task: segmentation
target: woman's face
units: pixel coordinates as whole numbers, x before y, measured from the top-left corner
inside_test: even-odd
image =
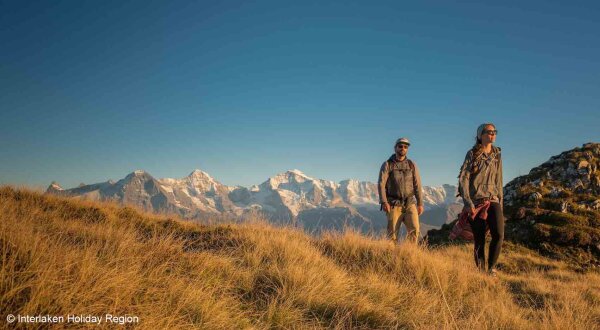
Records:
[[[495,143],[497,133],[496,128],[492,125],[487,125],[484,129],[481,136],[481,140],[483,144]]]

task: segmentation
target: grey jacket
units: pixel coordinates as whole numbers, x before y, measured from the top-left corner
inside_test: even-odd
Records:
[[[474,207],[477,200],[488,198],[492,200],[497,201],[502,205],[503,195],[502,161],[501,156],[501,149],[492,145],[492,152],[487,155],[483,152],[477,159],[473,159],[473,151],[469,150],[460,171],[459,178],[460,193],[463,199],[465,206]],[[473,165],[477,165],[479,169],[477,173],[472,174]]]
[[[413,172],[410,166],[408,158],[398,162],[394,153],[388,160],[383,163],[380,169],[378,183],[378,188],[381,205],[386,202],[393,205],[397,203],[405,205],[415,204],[415,199],[418,206],[422,206],[423,204],[421,179],[417,165],[413,161],[414,169],[414,178]]]

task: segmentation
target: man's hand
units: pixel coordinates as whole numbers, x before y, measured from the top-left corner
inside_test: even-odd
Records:
[[[424,206],[422,205],[420,205],[417,207],[418,215],[421,215],[424,211]]]
[[[389,203],[387,203],[387,202],[383,204],[383,210],[387,213],[389,213],[391,211],[391,207]]]

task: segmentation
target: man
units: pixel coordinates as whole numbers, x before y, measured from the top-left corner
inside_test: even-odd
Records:
[[[386,213],[388,221],[387,233],[392,242],[397,242],[397,237],[401,224],[404,223],[407,230],[407,241],[417,244],[419,235],[419,220],[418,216],[422,214],[424,210],[423,204],[421,180],[418,168],[414,162],[407,158],[408,149],[411,144],[407,138],[399,138],[396,142],[394,149],[395,153],[386,161],[382,165],[379,173],[378,188],[381,206]]]

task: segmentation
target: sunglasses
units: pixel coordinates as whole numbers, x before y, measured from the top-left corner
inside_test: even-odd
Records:
[[[498,134],[498,131],[496,130],[485,130],[484,129],[483,134],[496,135]]]
[[[408,145],[403,144],[399,144],[395,146],[398,148],[403,149],[408,149]]]

